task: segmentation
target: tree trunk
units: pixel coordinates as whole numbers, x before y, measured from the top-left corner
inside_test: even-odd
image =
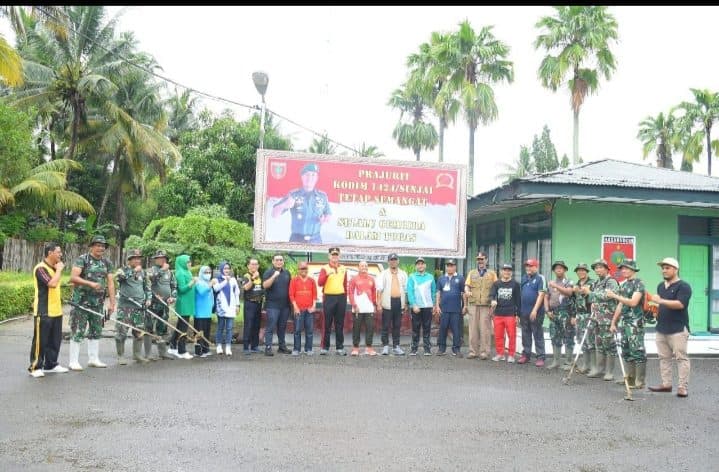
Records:
[[[56,158],[56,147],[54,139],[51,138],[50,140],[50,144],[51,160],[55,160]]]
[[[579,162],[579,153],[578,149],[579,145],[579,109],[573,111],[573,155],[572,159],[573,165],[577,165]]]
[[[476,128],[471,126],[469,128],[469,162],[468,183],[468,187],[467,189],[468,195],[473,196],[474,194],[474,163],[475,159],[474,150],[475,132]]]
[[[79,104],[74,104],[73,109],[73,115],[72,130],[70,148],[69,146],[67,159],[73,159],[78,139],[80,120],[80,113]]]
[[[707,126],[705,130],[708,159],[708,176],[711,176],[712,174],[711,166],[712,162],[711,163],[712,158],[711,147],[711,126]]]
[[[415,147],[413,150],[416,157],[416,161],[420,162],[420,158],[421,148],[419,147]]]
[[[106,205],[112,192],[112,190],[116,174],[119,166],[119,162],[120,152],[118,151],[115,156],[113,162],[113,168],[112,173],[109,178],[106,187],[102,202],[97,214],[96,223],[99,226],[105,211]]]
[[[439,162],[443,162],[444,142],[444,131],[446,127],[446,119],[440,116],[439,125]]]

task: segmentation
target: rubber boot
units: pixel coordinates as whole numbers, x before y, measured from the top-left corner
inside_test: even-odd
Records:
[[[89,359],[88,362],[88,366],[92,367],[101,368],[105,368],[108,366],[99,359],[99,339],[88,339],[88,355]]]
[[[118,365],[127,365],[127,360],[124,356],[125,345],[125,341],[123,340],[121,341],[116,339],[116,345],[117,357]]]
[[[581,358],[581,367],[578,367],[577,370],[580,374],[587,374],[590,370],[591,366],[594,365],[593,361],[594,355],[594,351],[583,351]]]
[[[163,341],[158,341],[157,346],[158,352],[160,359],[166,359],[173,360],[175,356],[168,354],[168,349],[167,344]]]
[[[69,364],[68,366],[70,370],[75,371],[82,371],[83,369],[79,362],[80,343],[79,343],[71,339],[69,350]]]
[[[144,363],[148,362],[148,358],[142,357],[142,352],[143,340],[139,339],[133,338],[133,360]]]
[[[629,388],[636,389],[641,389],[645,388],[646,368],[646,362],[636,362],[635,365],[635,376],[634,385]]]
[[[590,371],[587,375],[588,378],[598,378],[603,375],[604,371],[605,361],[605,355],[597,350],[595,349],[593,359],[594,361]]]
[[[551,363],[546,366],[546,368],[551,370],[556,368],[560,365],[559,361],[561,354],[561,345],[559,346],[553,346],[552,361]]]
[[[626,361],[625,366],[625,370],[629,387],[632,388],[635,382],[635,375],[636,365],[634,361]],[[615,383],[620,384],[624,384],[624,379],[622,378],[616,380]]]
[[[144,336],[143,339],[145,358],[146,358],[151,361],[155,361],[159,360],[159,357],[154,356],[153,357],[151,353],[152,349],[152,340],[153,339],[148,336]]]
[[[616,356],[609,355],[605,356],[605,360],[606,364],[605,373],[603,380],[610,381],[614,380],[614,376],[613,374]]]
[[[565,371],[569,371],[571,367],[573,360],[574,357],[573,352],[573,346],[572,348],[568,347],[566,347],[565,358],[563,365],[562,363],[561,369]]]

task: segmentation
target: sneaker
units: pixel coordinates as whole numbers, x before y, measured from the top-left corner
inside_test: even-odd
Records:
[[[188,352],[186,352],[178,356],[179,358],[184,359],[193,359],[194,356],[190,353]]]
[[[55,368],[49,369],[43,369],[44,374],[45,373],[66,373],[70,370],[69,369],[64,367],[59,364],[54,367]]]
[[[411,350],[410,354],[408,355],[412,356],[416,356],[417,354],[417,350]]]
[[[33,377],[34,378],[40,378],[45,376],[44,372],[40,369],[36,369],[34,370],[29,372],[29,375]]]
[[[452,356],[461,358],[462,356],[461,352],[459,351],[453,351],[452,354]]]
[[[291,352],[286,346],[281,346],[283,347],[279,347],[278,350],[279,353],[287,354],[291,354],[292,350]]]
[[[314,351],[310,350],[311,351],[305,351],[305,355],[309,356],[313,356],[314,355]]]
[[[170,348],[168,349],[167,350],[167,354],[171,355],[175,357],[180,357],[180,356],[177,349],[174,349]]]
[[[212,354],[209,352],[205,352],[203,353],[198,357],[205,358],[206,358],[210,356]]]
[[[271,347],[267,347],[264,352],[265,356],[274,356],[274,354]]]
[[[246,355],[251,355],[252,351],[249,349],[243,349],[243,354]]]
[[[424,356],[431,356],[432,354],[430,349],[425,349],[424,352]]]
[[[385,345],[383,348],[382,353],[380,354],[387,356],[385,355],[389,355],[390,349],[388,345]]]
[[[377,352],[371,347],[366,347],[368,348],[365,348],[364,354],[370,356],[377,356]]]
[[[509,363],[515,363],[516,359],[515,361],[515,356],[508,356],[507,361]]]
[[[347,352],[343,349],[338,349],[337,351],[336,349],[336,354],[340,356],[346,356],[347,354]]]
[[[498,354],[493,357],[492,358],[491,360],[495,362],[503,361],[504,360],[504,356]]]
[[[544,360],[540,358],[535,362],[535,366],[539,368],[539,367],[543,367],[545,365],[545,361]]]
[[[396,355],[405,355],[405,353],[399,345],[398,345],[394,347],[393,352]]]
[[[355,347],[356,348],[353,348],[350,355],[353,356],[359,356],[359,348]]]
[[[445,356],[446,354],[446,352],[441,350],[436,353],[437,356]]]
[[[262,353],[261,349],[260,349],[257,347],[250,349],[250,352],[253,353]]]
[[[320,351],[320,355],[323,356],[328,355],[328,350],[326,349],[321,349]]]
[[[479,357],[481,361],[482,360],[486,360],[488,359],[488,355],[485,353],[481,353]]]
[[[291,354],[294,357],[298,357],[300,354],[301,353],[297,350],[293,350]]]
[[[217,355],[221,355],[223,352],[221,343],[216,346],[216,351]]]
[[[524,354],[522,354],[519,359],[518,362],[518,364],[526,364],[529,360],[529,358]]]
[[[230,345],[227,345],[225,349],[225,355],[228,356],[232,356],[232,352],[231,347]]]

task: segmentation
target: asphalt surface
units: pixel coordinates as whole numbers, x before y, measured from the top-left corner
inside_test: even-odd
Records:
[[[681,399],[672,394],[634,391],[635,402],[625,401],[622,386],[574,374],[569,385],[561,383],[565,372],[501,363],[445,357],[306,357],[243,355],[237,346],[233,357],[218,356],[202,359],[164,361],[116,366],[113,339],[101,339],[101,357],[110,367],[33,379],[26,373],[32,326],[29,319],[0,325],[0,397],[4,407],[0,420],[0,470],[65,471],[105,470],[120,471],[235,471],[373,470],[574,471],[719,471],[719,359],[693,359],[688,399]],[[648,384],[658,383],[658,361],[649,359]],[[60,362],[67,366],[68,343],[62,343]],[[86,347],[82,345],[80,361],[86,365]]]

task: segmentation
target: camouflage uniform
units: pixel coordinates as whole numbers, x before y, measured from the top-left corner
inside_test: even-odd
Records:
[[[177,283],[174,274],[170,269],[164,270],[159,265],[153,265],[147,272],[152,293],[155,294],[152,298],[150,310],[165,320],[169,320],[169,308],[157,299],[159,296],[166,304],[168,298],[177,298]],[[145,330],[151,333],[154,333],[164,337],[167,332],[167,325],[158,320],[148,313],[145,319]]]
[[[617,303],[615,299],[609,299],[606,295],[607,290],[617,291],[618,285],[616,280],[608,275],[602,279],[595,280],[591,287],[591,292],[587,299],[591,304],[591,309],[592,317],[596,319],[598,323],[598,329],[595,338],[596,348],[601,355],[616,357],[616,345],[613,335],[610,331],[611,320],[612,320]]]
[[[587,328],[588,320],[590,317],[590,305],[588,301],[588,296],[579,293],[575,293],[574,298],[574,302],[577,319],[577,336],[584,336],[584,332]],[[582,350],[583,353],[589,352],[596,349],[595,336],[595,325],[593,322],[589,327]],[[580,290],[585,286],[591,286],[594,282],[594,280],[587,278],[583,283],[581,280],[577,281],[576,285]]]
[[[134,327],[142,327],[145,323],[145,315],[144,304],[151,299],[151,292],[149,280],[144,270],[137,272],[130,266],[124,266],[115,273],[118,283],[118,289],[119,295],[117,319]],[[115,339],[119,342],[124,342],[127,337],[128,328],[118,324],[116,327],[116,334]],[[132,330],[133,337],[138,341],[143,335],[136,330]],[[130,299],[131,299],[143,306],[141,307],[134,303]]]
[[[97,259],[89,254],[83,254],[74,261],[73,266],[82,268],[81,277],[86,280],[99,283],[102,288],[99,292],[87,286],[81,285],[75,286],[72,297],[73,302],[81,306],[98,313],[103,313],[105,298],[107,294],[107,277],[113,270],[112,262],[104,258]],[[104,320],[97,316],[79,308],[73,308],[70,315],[71,340],[80,344],[85,336],[90,340],[100,340]],[[85,330],[89,327],[86,335]]]
[[[566,350],[565,352],[571,355],[574,347],[575,326],[571,324],[571,319],[575,317],[574,306],[571,296],[562,295],[556,288],[548,288],[549,304],[549,308],[553,313],[554,319],[551,320],[549,328],[552,345],[561,349],[561,345],[565,345]],[[554,282],[565,288],[569,288],[573,287],[573,282],[566,278],[562,280],[555,279]]]
[[[626,305],[622,306],[621,316],[622,324],[622,357],[628,362],[646,363],[646,354],[644,344],[644,324],[642,302],[646,294],[645,286],[641,280],[633,277],[622,282],[617,293],[621,296],[631,299],[634,293],[639,292],[643,295],[638,305],[632,308]]]

